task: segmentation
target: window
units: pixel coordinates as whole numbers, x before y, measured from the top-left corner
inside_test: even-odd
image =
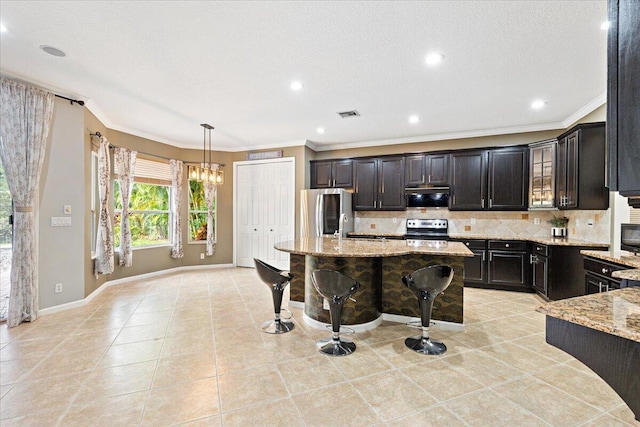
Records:
[[[170,207],[171,193],[171,178],[169,164],[138,158],[135,165],[134,178],[129,205],[129,218],[133,247],[143,247],[170,244],[171,211]],[[118,183],[114,178],[114,199],[115,205],[114,247],[120,247],[120,218],[122,214],[122,206],[120,200],[120,191]]]
[[[206,242],[207,236],[207,209],[204,192],[204,183],[199,181],[191,180],[189,182],[189,242]],[[216,200],[214,200],[213,207],[213,222],[214,226],[213,229],[214,237],[216,232]]]

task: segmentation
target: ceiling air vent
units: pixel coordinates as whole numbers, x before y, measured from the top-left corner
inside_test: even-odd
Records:
[[[351,111],[340,112],[336,113],[342,118],[356,117],[360,116],[360,113],[355,110],[351,110]]]

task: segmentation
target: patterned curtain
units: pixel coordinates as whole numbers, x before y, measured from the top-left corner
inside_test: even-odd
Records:
[[[131,234],[129,216],[129,203],[131,195],[137,152],[126,148],[116,147],[114,153],[114,157],[115,161],[120,192],[120,200],[122,208],[120,234],[119,265],[124,267],[128,267],[132,265],[132,249]]]
[[[214,208],[214,201],[217,206],[216,198],[217,200],[217,185],[207,180],[204,184],[205,201],[207,206],[207,232],[206,253],[207,257],[213,255],[216,245],[215,235],[214,218],[215,213]]]
[[[109,142],[105,137],[101,136],[98,152],[98,176],[100,207],[96,243],[95,274],[111,274],[114,270],[114,255],[113,242],[112,219],[109,209],[109,200],[111,188],[111,182],[110,175],[111,171],[109,147]]]
[[[171,159],[169,163],[170,164],[172,179],[172,209],[173,213],[172,236],[172,243],[171,258],[183,258],[182,234],[181,221],[181,211],[182,189],[183,169],[184,169],[182,161]]]
[[[54,94],[13,80],[1,78],[0,111],[0,156],[4,166],[7,182],[14,204],[14,228],[7,325],[12,328],[24,321],[36,321],[39,306],[38,293],[38,252],[34,219],[34,204],[39,188],[39,182],[45,154],[46,144],[51,122],[54,103]]]

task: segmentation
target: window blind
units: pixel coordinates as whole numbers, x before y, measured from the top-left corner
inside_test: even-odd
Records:
[[[640,224],[640,208],[630,208],[630,223],[636,224]]]
[[[171,185],[171,181],[172,179],[170,166],[168,163],[160,162],[142,158],[137,158],[134,171],[134,181],[137,182],[164,185]],[[117,167],[114,163],[114,174],[118,173]]]

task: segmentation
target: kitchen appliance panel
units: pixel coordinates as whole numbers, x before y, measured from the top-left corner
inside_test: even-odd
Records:
[[[334,189],[324,189],[302,190],[300,198],[300,214],[301,218],[300,233],[300,238],[331,236],[335,234],[340,228],[340,217],[344,218],[342,225],[342,234],[345,238],[347,233],[353,230],[352,193],[340,188]]]

